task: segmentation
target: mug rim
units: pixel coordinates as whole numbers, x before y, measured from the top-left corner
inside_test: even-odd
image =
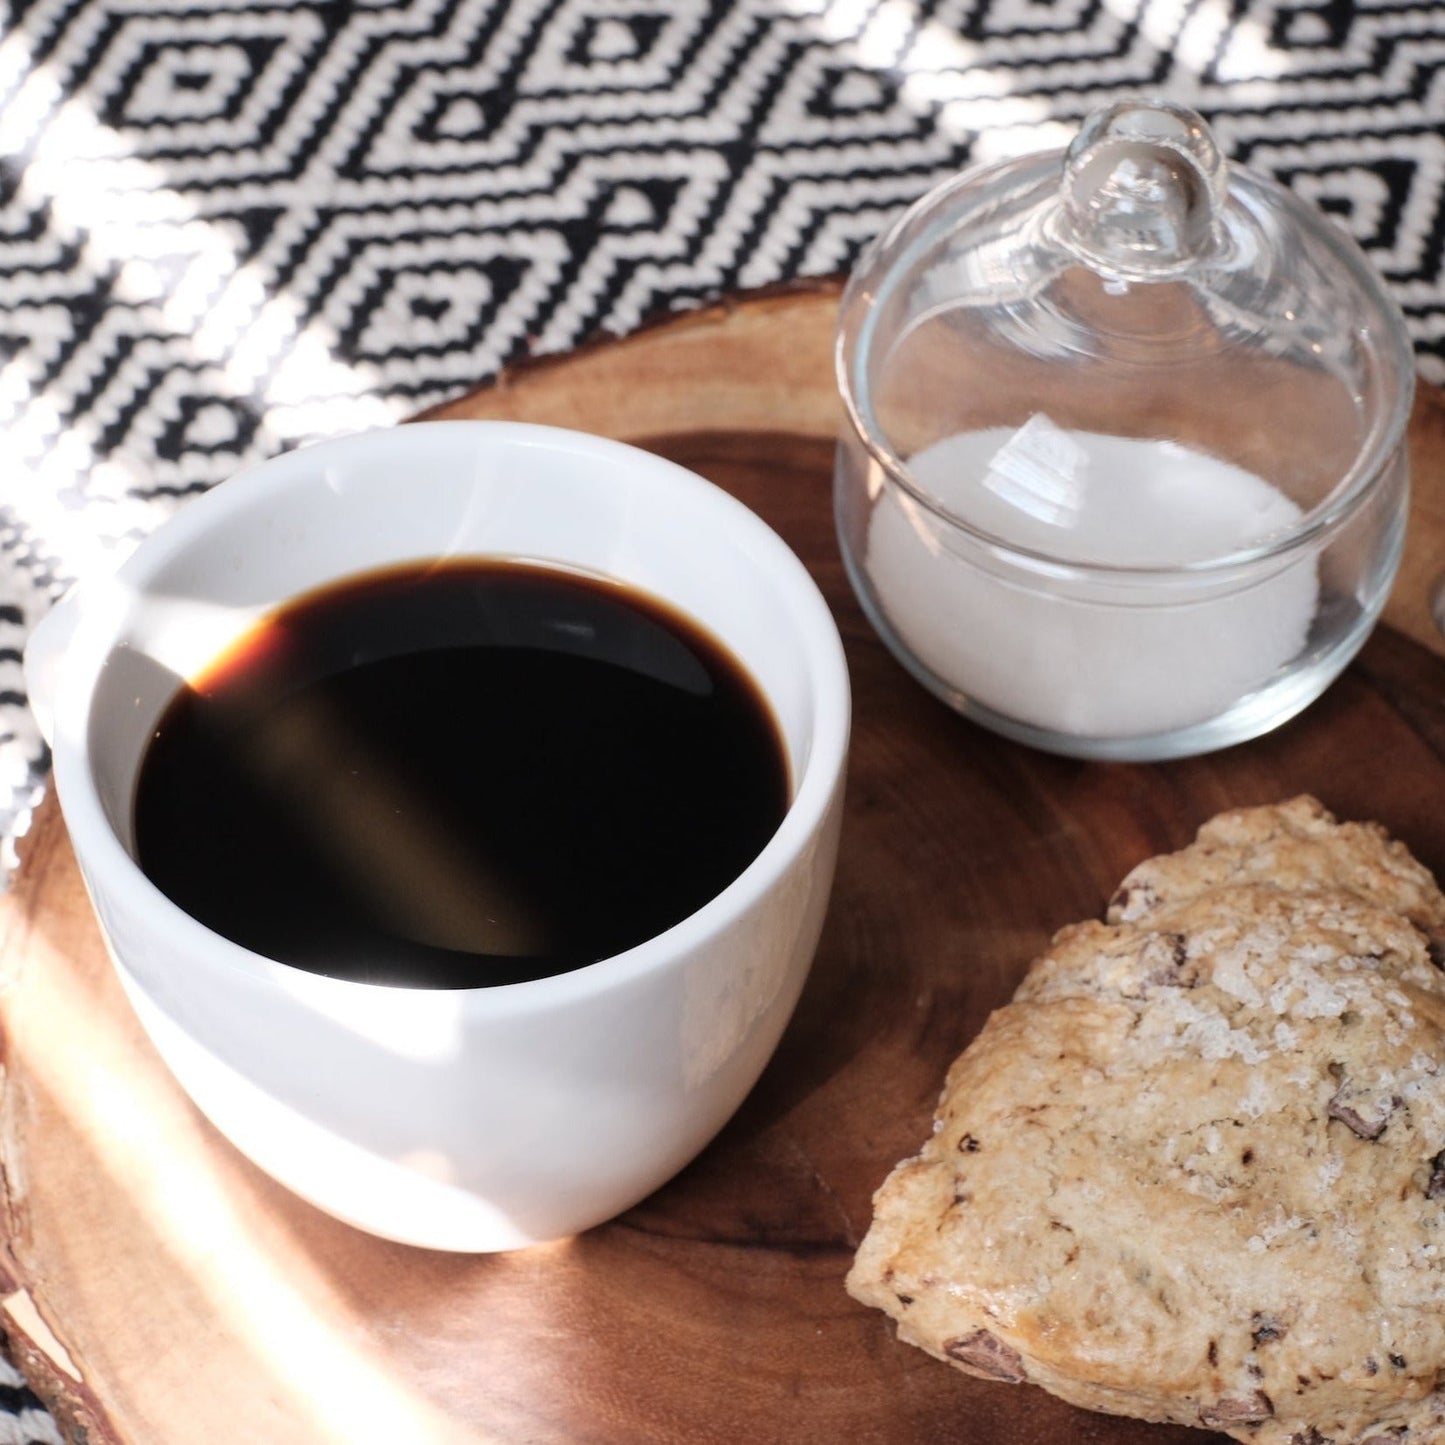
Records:
[[[211,929],[176,904],[153,883],[121,841],[102,804],[89,754],[95,687],[108,658],[122,640],[128,609],[88,607],[82,595],[74,633],[60,663],[54,701],[53,777],[81,870],[145,911],[147,928],[160,930],[181,955],[244,974],[320,1005],[339,996],[450,996],[466,1009],[497,1017],[569,1004],[635,981],[699,950],[728,925],[752,911],[814,840],[844,773],[851,720],[851,697],[844,649],[831,610],[801,560],[765,521],[731,494],[677,463],[627,443],[574,430],[534,423],[477,419],[422,421],[350,434],[286,452],[243,470],[188,503],[139,544],[107,581],[130,584],[141,595],[157,570],[224,526],[228,516],[267,493],[283,494],[305,476],[376,446],[409,451],[411,441],[446,437],[473,456],[480,447],[499,453],[538,446],[622,465],[653,477],[718,524],[742,535],[748,559],[785,589],[803,649],[812,713],[805,758],[796,773],[792,796],[778,828],[744,869],[700,908],[634,947],[561,973],[519,982],[448,989],[338,978],[259,954]],[[739,659],[772,708],[774,701],[748,662]],[[689,615],[674,599],[654,594]]]

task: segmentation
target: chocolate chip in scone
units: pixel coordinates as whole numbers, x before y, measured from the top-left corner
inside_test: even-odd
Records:
[[[1290,1437],[1290,1445],[1335,1445],[1334,1437],[1328,1437],[1322,1434],[1314,1427],[1310,1427],[1303,1432],[1298,1432]]]
[[[1127,882],[1119,887],[1111,898],[1106,910],[1106,921],[1113,924],[1134,919],[1146,912],[1157,902],[1157,894],[1152,884],[1143,881]]]
[[[1154,986],[1190,989],[1199,984],[1199,968],[1189,961],[1185,934],[1177,932],[1148,934],[1139,952],[1139,965],[1146,983]]]
[[[1431,1173],[1425,1190],[1426,1198],[1430,1200],[1445,1197],[1445,1149],[1430,1159]]]
[[[1356,1111],[1341,1102],[1338,1094],[1329,1100],[1328,1111],[1329,1116],[1346,1125],[1357,1137],[1372,1142],[1378,1140],[1383,1133],[1388,1122],[1388,1117],[1367,1121]]]
[[[1227,1397],[1200,1409],[1200,1424],[1208,1428],[1227,1430],[1241,1425],[1259,1424],[1272,1417],[1274,1412],[1272,1401],[1262,1390],[1257,1390],[1247,1397]]]
[[[1261,1312],[1254,1312],[1251,1321],[1251,1338],[1255,1347],[1284,1338],[1288,1331],[1288,1326],[1274,1316]]]
[[[1384,1112],[1375,1117],[1368,1118],[1353,1106],[1360,1097],[1351,1084],[1341,1064],[1330,1064],[1329,1071],[1339,1082],[1339,1086],[1327,1103],[1327,1116],[1344,1124],[1359,1138],[1372,1142],[1378,1140],[1385,1130],[1391,1116],[1400,1101],[1392,1097],[1384,1101]]]
[[[985,1329],[978,1329],[965,1336],[946,1341],[943,1347],[946,1354],[966,1367],[990,1378],[1009,1383],[1024,1383],[1027,1378],[1021,1357],[1018,1352]]]

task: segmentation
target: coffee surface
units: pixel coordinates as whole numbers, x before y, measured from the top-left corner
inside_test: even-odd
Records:
[[[143,870],[175,903],[213,930],[270,958],[339,977],[436,988],[491,986],[562,973],[635,946],[692,914],[740,875],[773,835],[788,805],[788,772],[779,730],[757,686],[722,644],[673,609],[609,581],[528,564],[468,559],[370,572],[301,597],[268,618],[204,673],[182,687],[162,715],[139,772],[134,814],[136,855]]]

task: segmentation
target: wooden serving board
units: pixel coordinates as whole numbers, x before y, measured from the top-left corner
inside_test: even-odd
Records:
[[[42,809],[16,890],[0,902],[0,1024],[5,1042],[0,1121],[0,1290],[8,1345],[75,1438],[93,1445],[438,1445],[442,1442],[976,1442],[982,1445],[1182,1445],[1211,1436],[1077,1412],[1035,1390],[972,1380],[897,1342],[887,1321],[850,1301],[841,1283],[884,1173],[925,1138],[943,1073],[1058,925],[1098,913],[1118,880],[1141,857],[1183,845],[1214,811],[1312,790],[1342,816],[1380,818],[1437,871],[1445,866],[1445,672],[1424,599],[1445,548],[1445,403],[1426,394],[1415,419],[1417,497],[1410,551],[1389,621],[1327,697],[1271,737],[1203,759],[1153,766],[1096,765],[1052,758],[999,740],[956,717],[911,682],[870,631],[848,589],[832,535],[829,476],[836,412],[829,351],[836,289],[823,285],[746,299],[516,373],[438,415],[530,418],[616,435],[662,451],[736,492],[779,530],[811,568],[835,610],[851,665],[856,712],[847,815],[834,904],[811,979],[775,1060],[735,1120],[691,1168],[621,1220],[565,1243],[504,1256],[452,1257],[380,1242],[331,1221],[265,1179],[217,1136],[170,1081],[125,1005],[105,958],[56,809]]]

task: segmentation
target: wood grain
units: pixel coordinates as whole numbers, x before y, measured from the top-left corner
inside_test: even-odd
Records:
[[[0,902],[0,1019],[5,1041],[0,1126],[0,1271],[7,1339],[42,1394],[89,1445],[499,1442],[970,1442],[999,1445],[1182,1445],[1211,1436],[1079,1413],[1033,1390],[973,1381],[896,1342],[886,1321],[847,1298],[841,1280],[869,1216],[869,1196],[892,1164],[922,1142],[944,1070],[1058,925],[1099,912],[1117,880],[1143,856],[1182,845],[1215,810],[1312,790],[1341,815],[1380,818],[1435,869],[1445,868],[1445,675],[1423,593],[1445,553],[1445,507],[1439,496],[1445,413],[1437,394],[1422,397],[1416,420],[1416,524],[1390,620],[1343,679],[1308,713],[1266,739],[1207,758],[1154,766],[1090,765],[1029,752],[964,723],[912,683],[875,639],[850,595],[833,540],[829,488],[835,407],[829,356],[835,292],[825,285],[725,306],[520,372],[438,414],[548,420],[643,442],[718,481],[760,512],[806,560],[834,609],[848,649],[857,709],[847,818],[834,903],[811,980],[777,1056],[735,1120],[691,1168],[622,1219],[570,1242],[502,1257],[457,1258],[380,1242],[327,1219],[259,1175],[194,1112],[152,1053],[114,983],[57,812],[42,809],[16,890]]]

